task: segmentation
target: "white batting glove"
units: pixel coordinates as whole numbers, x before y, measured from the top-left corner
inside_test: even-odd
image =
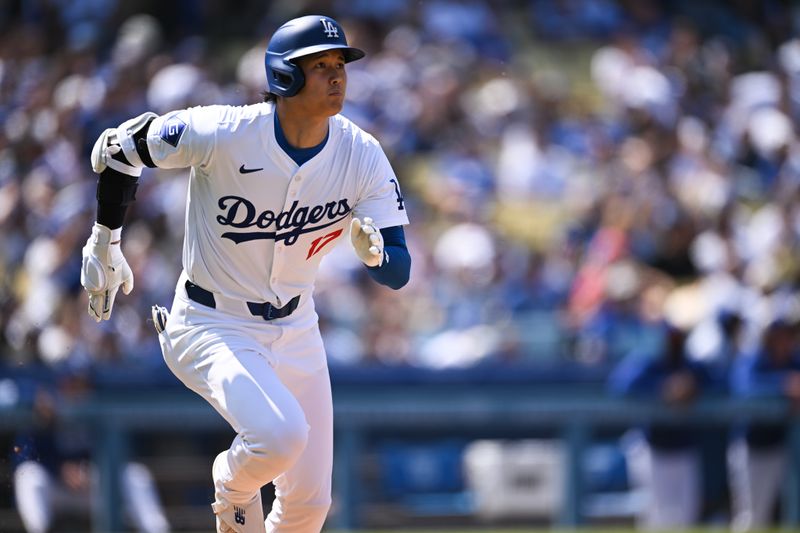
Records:
[[[101,224],[95,223],[92,229],[92,233],[82,250],[81,284],[89,294],[89,302],[88,313],[98,322],[109,319],[111,314],[115,297],[120,287],[126,295],[132,291],[134,284],[133,274],[121,251],[120,244],[121,228],[113,230]]]
[[[358,256],[367,266],[374,267],[381,265],[383,263],[384,247],[383,237],[378,229],[374,226],[371,218],[365,217],[363,222],[358,218],[354,217],[351,222],[350,231],[351,242]]]

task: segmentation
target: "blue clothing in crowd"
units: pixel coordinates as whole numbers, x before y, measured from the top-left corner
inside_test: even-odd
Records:
[[[677,373],[688,371],[696,381],[698,391],[703,391],[711,382],[710,374],[704,365],[682,358],[676,361],[669,361],[662,357],[655,358],[632,355],[625,359],[612,373],[609,383],[610,393],[620,396],[645,398],[660,401],[662,397],[662,390],[666,380]],[[651,446],[658,449],[671,450],[683,449],[697,445],[695,431],[682,425],[666,423],[653,423],[642,428],[645,436]]]
[[[774,398],[783,396],[784,383],[789,373],[800,371],[800,353],[796,353],[783,364],[777,365],[764,349],[738,358],[732,368],[730,379],[730,387],[732,395],[743,398]],[[787,424],[763,423],[755,423],[747,422],[738,425],[734,430],[734,437],[744,437],[750,446],[757,448],[763,448],[779,446],[784,444],[787,437]]]

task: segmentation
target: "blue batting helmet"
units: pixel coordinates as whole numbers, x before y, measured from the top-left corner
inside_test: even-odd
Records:
[[[287,97],[296,95],[304,85],[304,76],[301,68],[293,62],[296,58],[336,48],[343,51],[345,62],[357,60],[366,55],[362,50],[348,46],[345,34],[340,24],[330,17],[318,15],[310,15],[290,20],[277,29],[271,38],[266,51],[265,62],[268,86],[271,93]]]

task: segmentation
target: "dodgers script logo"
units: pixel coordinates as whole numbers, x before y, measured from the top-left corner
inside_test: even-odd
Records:
[[[294,201],[288,210],[277,213],[269,210],[258,213],[253,203],[242,197],[230,195],[219,198],[218,205],[224,212],[216,217],[217,223],[234,228],[258,228],[263,231],[274,225],[274,231],[266,231],[224,232],[221,237],[229,239],[237,244],[254,240],[265,239],[284,241],[287,246],[295,244],[300,235],[329,227],[346,218],[351,211],[347,198],[313,206],[299,206],[299,201]]]

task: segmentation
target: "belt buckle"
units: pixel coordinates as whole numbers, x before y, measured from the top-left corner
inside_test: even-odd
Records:
[[[274,308],[271,303],[267,302],[266,305],[265,313],[262,315],[264,319],[268,321],[273,319],[272,313]]]

